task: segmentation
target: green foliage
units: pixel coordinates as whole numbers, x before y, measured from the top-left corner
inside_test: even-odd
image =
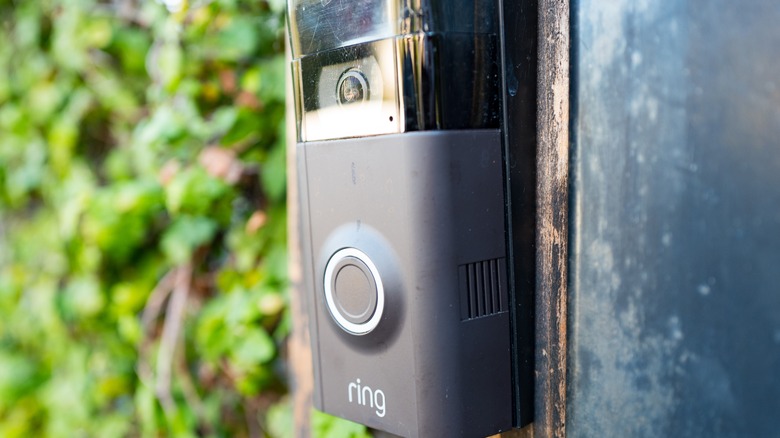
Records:
[[[364,427],[355,423],[347,422],[320,412],[314,411],[312,419],[312,428],[317,431],[317,434],[323,438],[371,438]]]
[[[285,176],[283,18],[284,1],[220,0],[185,3],[182,11],[172,13],[154,1],[78,0],[0,1],[0,437],[57,436],[288,436],[292,429],[282,348],[289,331],[286,286]],[[322,433],[334,436],[343,428],[358,437],[365,429],[331,419],[320,420]]]

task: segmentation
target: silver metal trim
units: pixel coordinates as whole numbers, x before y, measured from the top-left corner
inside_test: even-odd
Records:
[[[382,281],[376,266],[370,258],[363,252],[355,248],[343,248],[332,255],[326,266],[323,280],[324,284],[325,297],[329,313],[341,328],[351,334],[361,336],[369,333],[376,328],[383,314],[385,302],[384,290]],[[356,324],[349,321],[339,312],[333,296],[333,291],[331,285],[333,278],[334,270],[338,263],[346,257],[353,257],[364,263],[369,269],[375,283],[377,296],[376,307],[373,314],[369,320],[364,323]]]

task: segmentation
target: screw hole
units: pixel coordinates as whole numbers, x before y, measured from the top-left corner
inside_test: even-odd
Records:
[[[394,119],[393,116],[390,116],[389,119],[390,122],[393,122]]]

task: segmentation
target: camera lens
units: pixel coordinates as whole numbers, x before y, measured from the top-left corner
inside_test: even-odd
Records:
[[[358,71],[353,69],[345,72],[338,81],[337,90],[338,101],[340,105],[345,105],[364,102],[368,96],[368,85],[364,76]]]

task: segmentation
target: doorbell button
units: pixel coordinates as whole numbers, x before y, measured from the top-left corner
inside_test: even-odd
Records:
[[[324,278],[324,287],[327,306],[330,314],[339,326],[349,333],[356,335],[363,335],[368,333],[376,327],[382,315],[384,307],[384,290],[377,268],[370,258],[363,252],[354,248],[345,248],[338,251],[331,257],[326,266]]]
[[[356,324],[361,324],[367,322],[373,314],[376,307],[376,285],[368,267],[358,259],[353,257],[345,257],[335,269],[333,289],[334,300],[339,312],[349,321]]]

